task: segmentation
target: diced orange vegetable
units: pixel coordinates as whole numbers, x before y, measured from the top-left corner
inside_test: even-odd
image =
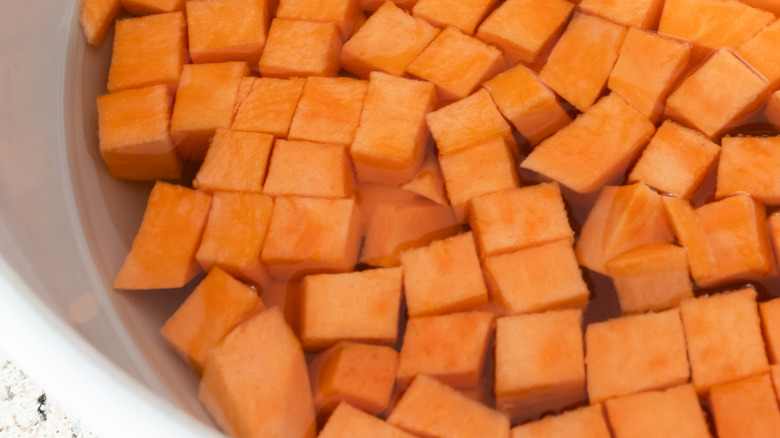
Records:
[[[771,58],[773,54],[780,50],[780,21],[776,21],[762,29],[756,34],[736,48],[736,54],[766,77],[770,84],[768,88],[775,90],[780,83],[780,67],[775,63],[771,62]],[[778,12],[780,13],[780,3],[773,1]],[[750,0],[744,2],[750,4]]]
[[[219,128],[215,132],[205,158],[193,182],[194,187],[210,192],[217,191],[240,191],[260,193],[262,190],[273,140],[273,136],[269,134],[235,131]]]
[[[307,196],[340,198],[349,197],[354,194],[354,176],[347,150],[341,145],[294,141],[280,139],[275,142],[268,170],[268,174],[263,191],[266,195],[275,196]]]
[[[436,155],[430,147],[426,147],[427,150],[426,157],[420,169],[413,179],[401,186],[402,189],[415,193],[439,204],[447,204],[444,179],[442,174],[439,161]]]
[[[763,338],[765,342],[769,360],[771,364],[780,364],[780,299],[775,298],[768,301],[759,303],[759,308],[762,326]]]
[[[259,61],[259,70],[262,76],[285,78],[300,76],[335,76],[340,68],[339,56],[342,46],[338,26],[334,23],[321,23],[281,18],[274,18],[271,23],[265,46]]]
[[[186,1],[189,48],[190,55],[194,63],[208,63],[234,61],[242,61],[256,66],[265,45],[270,20],[267,0],[211,0],[207,2],[197,1]]]
[[[414,438],[414,436],[407,433],[402,430],[388,424],[384,421],[378,418],[353,407],[346,402],[342,402],[335,410],[318,436],[320,438],[360,438],[364,437],[399,438]]]
[[[292,118],[302,93],[305,79],[301,78],[282,79],[262,77],[254,79],[251,89],[238,108],[231,129],[242,131],[252,131],[270,133],[277,137],[287,137]]]
[[[764,110],[764,115],[768,122],[775,127],[780,127],[780,90],[779,90],[772,93],[768,98],[765,105]]]
[[[122,6],[119,0],[82,0],[80,4],[79,22],[84,32],[87,42],[93,46],[97,47],[101,44],[108,30],[122,11]]]
[[[511,428],[511,438],[567,438],[573,436],[581,438],[607,438],[611,437],[601,403],[591,405],[564,412],[558,415],[548,415],[537,421],[530,422]]]
[[[344,77],[336,78],[326,78],[310,77],[305,82],[302,94],[291,122],[288,136],[289,140],[301,140],[325,143],[348,145],[352,143],[359,123],[367,87],[367,81]]]
[[[301,281],[297,279],[272,279],[270,283],[262,288],[261,295],[262,301],[267,308],[278,307],[288,324],[294,331],[298,331],[300,327],[301,299],[300,285]]]
[[[168,12],[181,11],[185,9],[185,0],[120,0],[124,10],[133,15],[148,15]]]
[[[438,27],[442,28],[451,26],[468,35],[473,35],[477,26],[487,14],[491,11],[499,0],[467,0],[458,2],[457,6],[446,0],[418,0],[412,9],[412,12],[415,17],[421,18]]]
[[[715,277],[715,255],[710,247],[706,236],[695,210],[688,201],[673,197],[664,197],[663,202],[678,241],[682,246],[686,248],[691,274],[697,284],[705,283],[710,279]]]
[[[722,149],[717,172],[717,183],[715,191],[716,197],[720,198],[740,193],[747,193],[757,200],[767,205],[780,205],[780,178],[777,174],[777,170],[780,165],[780,137],[728,136],[721,140]]]
[[[280,18],[325,23],[333,23],[337,25],[341,39],[346,40],[351,34],[360,13],[357,0],[333,0],[325,2],[314,0],[280,0],[276,13],[276,17]]]
[[[722,384],[712,387],[709,398],[714,423],[719,438],[754,438],[776,436],[780,435],[780,412],[772,383],[768,372],[759,375],[732,382]]]
[[[775,258],[775,268],[780,267],[780,213],[775,212],[769,216],[767,220],[768,224],[769,232],[769,237],[771,240],[771,244],[774,250]]]
[[[357,186],[357,194],[356,199],[361,210],[361,225],[364,235],[373,220],[374,212],[378,206],[385,203],[400,204],[405,204],[411,201],[417,202],[424,199],[413,192],[405,190],[397,186],[374,183],[359,183]]]
[[[661,13],[664,2],[661,0],[635,0],[615,2],[610,0],[580,0],[579,7],[582,11],[593,14],[610,21],[634,28],[643,29],[656,29]]]

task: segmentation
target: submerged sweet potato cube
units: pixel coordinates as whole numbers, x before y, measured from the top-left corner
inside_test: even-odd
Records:
[[[662,391],[654,391],[626,396],[606,401],[605,405],[608,419],[616,438],[640,437],[653,438],[662,438],[672,436],[683,438],[711,438],[705,415],[693,386],[689,384],[685,384]]]
[[[422,164],[425,157],[429,135],[424,116],[433,108],[436,101],[435,86],[429,82],[396,77],[382,72],[371,72],[360,119],[350,150],[359,180],[389,184],[406,183],[414,177]]]
[[[769,360],[771,364],[776,364],[780,363],[780,299],[776,298],[763,302],[759,303],[759,309],[761,318],[763,338],[765,342]]]
[[[134,15],[148,15],[168,12],[181,11],[185,9],[185,0],[121,0],[121,3],[125,11]]]
[[[616,2],[608,0],[581,0],[578,7],[583,11],[626,26],[645,30],[652,29],[656,29],[661,13],[664,1],[660,0],[635,0]]]
[[[268,265],[271,275],[282,278],[314,272],[351,270],[356,265],[361,238],[360,211],[354,199],[336,199],[293,197],[276,197],[261,260]]]
[[[552,312],[504,317],[497,319],[496,337],[495,390],[498,409],[506,414],[514,424],[537,418],[543,414],[572,406],[584,402],[587,398],[585,391],[585,369],[582,330],[582,311],[577,308]]]
[[[487,288],[484,282],[474,239],[473,233],[468,232],[434,242],[427,246],[406,251],[401,254],[401,264],[404,269],[404,290],[409,317],[441,313],[447,313],[472,309],[488,302]]]
[[[175,92],[184,66],[187,61],[186,21],[182,11],[117,20],[107,86],[108,91],[112,92],[161,84],[168,86],[171,92]]]
[[[531,170],[551,178],[579,193],[593,192],[610,183],[622,175],[639,154],[642,148],[654,133],[655,127],[648,119],[637,111],[615,92],[601,99],[587,111],[578,117],[571,123],[537,145],[521,164],[522,168]]]
[[[537,74],[523,64],[518,65],[486,81],[483,85],[489,92],[496,105],[500,111],[528,141],[532,146],[571,122],[571,118],[564,109],[558,100],[555,93],[538,78]]]
[[[630,28],[627,33],[616,62],[608,81],[608,88],[619,94],[628,102],[652,121],[656,121],[663,111],[663,101],[669,91],[686,68],[690,57],[690,44],[634,28]]]
[[[303,348],[307,351],[321,350],[345,340],[390,344],[394,344],[397,338],[399,313],[402,291],[402,268],[384,268],[347,273],[310,275],[303,278],[302,287],[302,312],[300,337]]]
[[[85,37],[88,43],[96,47],[101,44],[108,30],[122,11],[122,5],[119,0],[84,0],[80,2],[79,18],[79,22],[84,32]]]
[[[195,160],[204,159],[212,136],[217,128],[229,128],[232,124],[238,89],[242,78],[249,74],[248,64],[241,62],[228,62],[209,64],[188,64],[184,66],[175,99],[171,121],[171,133],[183,158]]]
[[[138,89],[128,90],[97,97],[99,146],[101,155],[113,178],[139,180],[174,179],[181,177],[182,161],[173,143],[169,132],[172,98],[166,86],[159,85]]]
[[[605,86],[617,58],[626,33],[626,28],[594,16],[576,13],[558,42],[553,48],[546,63],[540,72],[540,78],[558,94],[581,111],[586,111],[598,98]]]
[[[270,196],[304,196],[338,198],[344,198],[354,195],[354,177],[348,154],[344,146],[338,145],[279,139],[275,142],[269,165],[267,178],[262,192]]]
[[[253,78],[252,86],[247,96],[243,99],[238,108],[231,129],[242,131],[264,132],[283,138],[287,137],[292,118],[302,93],[305,82],[305,78],[296,78],[284,79],[264,77],[260,78]]]
[[[301,96],[291,122],[288,136],[289,140],[302,140],[315,142],[348,145],[352,143],[360,120],[364,100],[367,89],[367,81],[344,77],[334,78],[309,77],[305,82]]]
[[[447,0],[418,0],[412,9],[412,14],[416,17],[423,19],[435,26],[441,28],[452,26],[467,35],[473,35],[477,26],[496,4],[499,0],[465,0],[458,2],[457,7]]]
[[[483,142],[498,137],[509,137],[513,134],[511,127],[502,116],[488,92],[484,89],[480,89],[470,96],[431,112],[426,115],[426,121],[436,145],[440,156],[444,156],[459,149]]]
[[[703,63],[697,70],[683,80],[667,99],[667,114],[674,119],[690,125],[714,140],[740,118],[760,108],[763,103],[769,83],[765,78],[750,67],[729,49],[720,49]]]
[[[262,190],[273,140],[273,135],[263,133],[235,131],[219,128],[215,132],[205,158],[193,182],[194,187],[210,192],[217,191],[239,191],[260,193]]]
[[[435,37],[439,33],[439,29],[418,18],[413,17],[397,6],[391,1],[385,1],[367,20],[365,24],[348,40],[344,43],[340,57],[341,64],[344,69],[362,78],[368,78],[370,72],[377,70],[398,76],[403,75],[409,65]]]
[[[705,283],[710,279],[715,277],[715,255],[710,247],[705,234],[695,210],[687,200],[668,196],[663,198],[663,203],[678,241],[686,249],[688,256],[688,262],[691,274],[697,284]]]
[[[775,90],[780,83],[780,67],[777,63],[771,62],[771,58],[780,48],[780,21],[775,21],[762,29],[756,34],[736,48],[735,53],[762,74],[770,83],[769,89]]]
[[[159,332],[187,362],[200,372],[210,350],[218,345],[221,340],[252,312],[264,306],[256,291],[249,286],[239,281],[216,266],[204,278],[181,305],[165,323]]]
[[[721,140],[721,155],[718,163],[717,182],[715,193],[716,197],[720,198],[740,193],[746,193],[766,205],[780,205],[780,178],[777,174],[777,170],[780,165],[780,137],[728,136]]]
[[[706,395],[713,386],[769,371],[769,367],[761,332],[758,308],[756,301],[756,292],[751,287],[736,291],[687,300],[681,304],[680,311],[685,332],[691,369],[692,382],[700,395]]]
[[[342,43],[337,25],[333,23],[318,23],[314,22],[281,18],[274,18],[271,23],[265,46],[259,61],[259,70],[262,76],[285,78],[300,76],[335,76],[340,68],[339,55],[342,47]]]
[[[414,438],[414,435],[409,434],[400,429],[393,426],[378,418],[352,406],[346,402],[341,402],[330,417],[318,436],[320,438],[356,438],[369,437],[396,438]]]
[[[358,16],[361,12],[358,6],[358,0],[329,0],[325,1],[317,0],[279,0],[279,4],[276,13],[276,17],[280,18],[325,23],[334,23],[338,28],[341,39],[346,40],[352,33],[353,28],[358,20]]]
[[[568,19],[573,8],[572,4],[564,0],[508,0],[499,5],[482,23],[477,30],[476,38],[498,47],[511,59],[515,59],[527,64],[535,64],[543,61],[547,51],[553,42],[561,33]]]
[[[720,146],[701,134],[667,119],[659,127],[628,176],[628,183],[643,182],[659,191],[685,199],[690,198],[699,188],[716,162],[721,151]]]
[[[407,67],[406,72],[414,76],[433,82],[436,86],[439,99],[443,101],[451,101],[467,97],[477,86],[503,69],[505,64],[501,51],[477,39],[464,34],[452,27],[447,27],[439,33]]]
[[[719,438],[754,438],[776,436],[780,435],[780,412],[771,379],[768,373],[758,375],[740,380],[713,386],[710,391],[709,398],[714,424]]]
[[[131,249],[113,283],[113,287],[119,289],[150,289],[182,287],[201,271],[200,267],[195,257],[205,227],[211,204],[211,196],[205,193],[161,181],[157,181],[151,191],[140,228],[133,241]]]
[[[583,279],[570,240],[559,240],[553,242],[501,255],[486,257],[483,263],[484,272],[492,299],[511,314],[528,313],[571,307],[585,308],[589,299],[589,289]]]
[[[690,376],[689,364],[686,352],[686,340],[679,311],[677,308],[658,313],[650,313],[626,316],[588,325],[585,332],[588,397],[591,403],[598,402],[643,391],[664,389],[686,383]]]
[[[187,1],[186,8],[190,57],[194,63],[206,63],[236,61],[242,61],[256,66],[265,45],[270,20],[267,0],[211,0],[207,2],[197,1]]]
[[[511,438],[568,438],[572,436],[583,438],[611,438],[601,403],[597,403],[561,413],[557,415],[546,416],[539,420],[526,423],[515,427],[511,429]]]

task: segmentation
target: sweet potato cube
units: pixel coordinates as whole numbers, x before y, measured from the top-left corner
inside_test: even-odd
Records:
[[[611,438],[610,432],[604,414],[602,405],[598,403],[555,415],[546,416],[539,420],[526,423],[511,429],[511,438],[567,438],[573,436],[584,438]]]
[[[574,16],[558,42],[553,48],[546,63],[540,72],[540,78],[558,94],[581,111],[586,111],[598,98],[605,86],[616,61],[626,33],[626,28],[594,16],[578,13]]]
[[[438,34],[408,66],[406,70],[411,75],[433,82],[436,86],[439,98],[443,101],[451,101],[464,98],[471,94],[475,88],[487,79],[495,75],[505,67],[503,56],[500,50],[477,39],[464,34],[452,27],[447,27]]]
[[[628,176],[628,183],[642,182],[662,192],[686,199],[690,198],[702,184],[719,157],[721,147],[696,131],[687,128],[667,119],[659,127]]]
[[[251,89],[246,97],[239,106],[232,124],[232,129],[243,131],[252,131],[270,133],[277,137],[286,138],[292,118],[302,93],[305,79],[301,78],[284,79],[263,77],[254,79]]]
[[[348,40],[344,43],[340,57],[341,64],[344,69],[362,78],[368,78],[371,71],[379,70],[393,75],[400,76],[406,71],[407,67],[435,37],[439,33],[438,29],[421,19],[413,17],[397,6],[391,1],[385,1],[367,20],[365,24]]]
[[[272,279],[269,284],[263,287],[261,291],[261,298],[266,308],[277,307],[282,313],[286,321],[294,331],[300,327],[301,301],[301,280],[297,279]]]
[[[654,391],[636,394],[609,400],[605,404],[607,415],[615,438],[641,437],[654,438],[661,438],[672,436],[683,438],[710,438],[709,428],[703,411],[696,393],[692,385],[686,384],[662,391]]]
[[[299,20],[322,23],[331,23],[336,24],[340,36],[342,40],[346,40],[351,34],[354,26],[361,11],[358,7],[357,0],[329,0],[325,1],[313,0],[279,0],[279,5],[276,12],[276,17],[286,19]]]
[[[269,274],[260,257],[270,220],[273,207],[273,200],[264,194],[245,192],[216,192],[213,196],[212,205],[201,243],[196,255],[198,261],[206,272],[214,266],[218,266],[238,278],[260,285],[266,285],[269,281]]]
[[[414,436],[405,432],[402,430],[393,426],[378,418],[352,406],[346,402],[341,402],[330,417],[318,436],[320,438],[356,438],[369,437],[396,438],[414,438]]]
[[[441,108],[426,115],[426,121],[438,149],[439,156],[443,156],[462,148],[487,141],[495,137],[510,137],[512,133],[511,127],[502,116],[488,92],[481,89],[470,96]]]
[[[108,91],[112,92],[161,84],[168,86],[171,92],[175,92],[184,66],[187,61],[186,21],[182,11],[117,20],[107,86]]]
[[[780,4],[773,0],[744,0],[743,2],[748,5],[754,8],[764,10],[772,13],[776,16],[780,16]]]
[[[664,98],[687,66],[690,56],[690,44],[685,42],[663,37],[653,33],[642,31],[636,28],[630,28],[627,33],[616,62],[608,81],[608,88],[619,94],[640,112],[651,120],[656,121],[662,113]]]
[[[344,341],[333,346],[316,357],[309,367],[315,403],[319,418],[323,419],[333,411],[340,404],[347,404],[371,414],[378,414],[388,408],[393,391],[398,367],[398,353],[389,346],[367,344]]]
[[[635,29],[652,30],[656,29],[661,13],[664,1],[660,0],[636,0],[616,2],[608,0],[581,0],[578,7],[583,11],[600,17]]]
[[[572,307],[585,308],[589,299],[589,290],[583,279],[570,240],[559,240],[546,244],[496,256],[485,257],[483,267],[490,294],[494,301],[511,314],[540,312],[553,309]]]
[[[454,388],[476,388],[480,382],[484,367],[489,343],[493,333],[492,324],[494,316],[492,312],[467,312],[409,318],[404,336],[399,358],[399,366],[397,374],[398,384],[405,388],[414,377],[423,374],[433,377]]]
[[[452,26],[467,35],[473,35],[477,26],[496,4],[499,0],[467,0],[458,2],[457,7],[447,0],[418,0],[412,9],[412,13],[415,17],[422,18],[437,27],[443,28],[448,26]]]
[[[780,67],[775,63],[771,62],[771,56],[780,49],[780,21],[775,21],[762,29],[756,34],[736,48],[735,53],[762,74],[770,83],[769,89],[775,90],[780,83]]]
[[[344,340],[394,344],[397,338],[399,313],[402,291],[402,268],[385,268],[337,274],[318,274],[304,277],[302,284],[302,321],[300,337],[303,348],[307,351],[321,350]]]
[[[194,187],[210,192],[219,191],[239,191],[261,193],[273,141],[273,136],[269,134],[228,130],[223,128],[218,128],[215,132],[205,158],[193,182]]]
[[[756,301],[756,292],[751,287],[736,291],[687,300],[681,304],[680,311],[685,332],[691,369],[692,382],[700,395],[706,395],[713,386],[768,371],[769,367],[761,332],[758,308]]]
[[[495,364],[495,392],[498,409],[508,415],[513,423],[535,419],[549,411],[556,411],[584,402],[587,398],[585,391],[585,369],[582,330],[582,312],[578,309],[497,318]]]
[[[543,61],[551,44],[561,33],[573,9],[573,4],[563,0],[508,0],[499,5],[482,23],[477,30],[476,38],[498,47],[506,54],[509,59],[515,59],[527,64],[536,64]]]
[[[686,341],[679,310],[676,308],[658,313],[648,313],[621,317],[588,325],[585,332],[588,397],[591,403],[598,402],[643,391],[664,389],[686,383],[691,375],[686,354]]]
[[[510,425],[508,417],[478,402],[473,400],[433,378],[425,375],[418,375],[404,394],[387,419],[388,423],[417,435],[442,436],[456,436],[466,438],[479,438],[487,436],[498,438],[508,438]]]
[[[133,15],[147,15],[178,11],[183,11],[185,8],[185,0],[120,0],[124,10]]]
[[[361,225],[363,234],[366,234],[371,225],[376,208],[384,203],[399,204],[406,204],[412,202],[418,202],[424,199],[415,193],[403,189],[395,185],[390,185],[375,183],[368,183],[364,182],[358,184],[356,188],[357,190],[356,199],[361,210]]]
[[[140,228],[133,241],[131,249],[113,283],[113,287],[119,289],[153,289],[182,287],[201,271],[195,256],[205,227],[211,204],[211,196],[205,193],[161,181],[157,181],[151,191]]]
[[[737,122],[739,118],[759,109],[763,103],[769,83],[766,79],[746,64],[729,49],[720,49],[695,71],[681,82],[679,86],[667,98],[667,114],[672,118],[690,125],[714,140],[725,130]]]
[[[352,143],[360,120],[364,100],[367,89],[367,81],[359,80],[345,77],[333,78],[310,77],[305,82],[301,96],[291,122],[288,136],[289,140],[302,140],[315,142],[348,145]]]
[[[401,264],[404,269],[404,289],[409,317],[468,310],[482,305],[488,302],[488,291],[483,279],[473,235],[471,231],[434,242],[427,246],[406,251],[401,254]]]
[[[249,286],[239,281],[216,266],[204,278],[181,305],[165,323],[161,330],[161,334],[187,362],[200,372],[208,354],[221,340],[252,312],[263,305],[256,291]]]
[[[176,95],[171,122],[171,133],[183,158],[195,160],[203,160],[212,136],[217,128],[230,128],[233,118],[238,89],[242,78],[249,74],[248,64],[241,62],[228,62],[209,64],[189,64],[184,66]]]
[[[354,177],[347,150],[341,145],[326,144],[301,141],[291,141],[280,139],[275,142],[269,165],[268,173],[263,192],[271,196],[303,196],[341,198],[352,196],[354,192]]]
[[[401,186],[402,189],[412,192],[439,204],[448,204],[446,196],[444,178],[442,174],[438,157],[430,146],[427,150],[426,156],[419,170],[413,179]]]
[[[334,23],[318,23],[314,22],[281,18],[274,18],[271,23],[265,46],[259,61],[259,70],[262,76],[285,78],[300,76],[335,76],[340,68],[339,56],[342,46],[338,26]]]
[[[267,0],[211,0],[207,2],[191,1],[186,2],[186,8],[190,57],[194,63],[209,63],[233,61],[242,61],[256,66],[265,45],[270,20]]]
[[[533,149],[526,159],[521,163],[521,167],[534,171],[551,178],[579,193],[593,192],[614,181],[624,173],[653,134],[655,129],[654,125],[616,93],[612,93],[601,99],[587,111],[578,117],[574,121],[543,141]]]
[[[761,319],[763,336],[766,346],[770,363],[775,364],[780,363],[780,299],[776,298],[771,300],[759,303],[759,308]]]
[[[709,398],[714,423],[719,438],[754,438],[776,436],[780,435],[780,410],[769,373],[765,373],[736,381],[713,386],[710,391]]]
[[[277,308],[271,308],[260,313],[240,325],[223,339],[206,361],[198,397],[209,412],[227,434],[243,437],[268,435],[301,438],[313,438],[316,434],[316,422],[306,363],[300,344]],[[262,394],[262,397],[247,397],[246,394]]]
[[[770,124],[771,124],[777,129],[778,126],[780,126],[780,90],[779,90],[772,93],[768,98],[765,105],[764,110],[764,116]]]
[[[84,31],[85,37],[88,43],[96,47],[101,44],[108,30],[122,11],[122,5],[119,0],[84,0],[80,2],[79,19],[79,23]]]
[[[721,155],[718,165],[715,195],[720,198],[740,193],[747,193],[757,200],[767,205],[780,205],[780,177],[776,175],[776,170],[780,164],[780,137],[733,136],[735,137],[724,137],[721,141]]]
[[[432,108],[436,101],[435,86],[429,82],[396,77],[382,72],[371,72],[360,119],[350,151],[359,180],[389,184],[406,183],[414,177],[424,160],[429,133],[424,117]]]
[[[176,179],[181,176],[182,162],[173,143],[169,132],[172,98],[166,86],[159,85],[138,89],[122,91],[97,97],[99,146],[101,155],[109,170],[114,178],[138,180]]]
[[[281,278],[314,272],[351,270],[356,263],[361,239],[360,212],[354,199],[336,199],[293,197],[277,197],[275,203],[261,259],[268,265],[272,276]]]
[[[707,237],[695,210],[687,200],[673,197],[664,197],[663,202],[678,241],[687,250],[690,273],[697,284],[707,283],[708,280],[715,277],[715,256],[708,242]]]
[[[499,74],[482,84],[489,92],[499,110],[526,139],[533,146],[545,138],[571,122],[571,118],[560,104],[554,92],[538,78],[537,74],[523,64],[518,64],[514,67]]]

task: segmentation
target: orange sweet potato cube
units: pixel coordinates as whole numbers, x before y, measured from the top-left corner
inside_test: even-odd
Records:
[[[441,28],[452,26],[467,35],[473,35],[478,25],[487,14],[491,11],[499,0],[467,0],[458,2],[456,6],[447,0],[418,0],[412,9],[412,14],[416,17],[423,19],[437,27]]]
[[[555,415],[546,416],[539,420],[526,423],[515,427],[511,429],[511,438],[567,438],[573,436],[584,438],[610,438],[611,436],[601,404],[598,403]]]
[[[168,86],[172,93],[176,91],[183,68],[187,61],[186,21],[182,11],[117,20],[107,86],[108,91],[112,92],[161,84]]]
[[[99,147],[103,159],[114,178],[139,180],[176,179],[182,175],[182,161],[172,141],[169,130],[172,102],[172,98],[166,86],[158,85],[139,89],[122,91],[97,97]]]
[[[204,160],[211,138],[217,128],[229,128],[232,123],[235,105],[240,82],[249,72],[247,64],[242,62],[229,62],[209,64],[188,64],[184,66],[175,99],[171,121],[171,133],[183,159]]]
[[[421,167],[413,179],[401,186],[402,189],[415,193],[438,204],[448,204],[446,197],[444,178],[441,171],[439,160],[435,152],[433,147],[427,147],[426,156]],[[428,145],[432,145],[429,141]]]
[[[82,0],[80,3],[79,18],[79,22],[84,32],[85,37],[88,43],[96,47],[101,44],[108,30],[122,11],[122,5],[119,0]]]
[[[342,47],[342,43],[338,27],[335,23],[322,23],[282,18],[274,18],[271,23],[266,42],[259,63],[259,70],[262,76],[285,78],[300,76],[335,76],[340,68],[339,55]]]
[[[618,95],[612,93],[602,98],[586,112],[579,116],[571,123],[537,145],[521,164],[522,168],[528,169],[554,179],[578,193],[593,192],[621,177],[656,130],[653,124]],[[614,135],[618,131],[622,135]]]
[[[228,130],[223,128],[218,128],[215,132],[205,158],[193,181],[193,186],[209,192],[220,191],[239,191],[261,193],[263,187],[269,158],[273,142],[273,136],[269,134]]]
[[[780,137],[730,136],[721,139],[721,155],[718,163],[717,182],[715,193],[717,199],[740,193],[746,193],[766,205],[780,205],[780,178],[776,174],[776,170],[780,164]]]
[[[586,111],[597,100],[605,86],[617,58],[626,33],[626,28],[594,16],[576,13],[558,42],[553,48],[546,63],[540,72],[540,78],[558,94],[581,111]]]
[[[766,77],[770,84],[769,89],[775,90],[780,83],[780,67],[774,63],[770,61],[772,54],[776,53],[780,48],[780,21],[775,21],[762,29],[756,34],[736,48],[735,52],[740,57]]]
[[[527,64],[537,64],[544,60],[551,45],[563,30],[573,8],[572,4],[564,0],[507,0],[499,5],[482,23],[477,30],[476,38],[500,48],[509,59],[515,59]]]
[[[247,97],[241,101],[232,124],[232,129],[243,131],[252,131],[269,133],[282,138],[287,137],[292,118],[302,93],[305,80],[304,78],[296,78],[284,79],[263,77],[254,79]]]
[[[763,10],[768,11],[772,13],[776,16],[780,16],[780,4],[773,0],[744,0],[743,2],[748,5],[754,8]]]
[[[706,417],[693,386],[689,384],[685,384],[662,391],[654,391],[636,394],[609,400],[605,404],[608,419],[613,431],[615,438],[641,437],[652,438],[661,438],[670,436],[690,438],[711,438]]]
[[[368,78],[371,71],[379,70],[393,75],[400,76],[406,71],[407,67],[434,38],[440,31],[423,20],[411,16],[391,1],[385,1],[367,20],[363,26],[348,40],[344,43],[340,57],[341,64],[344,69],[362,78]]]
[[[771,379],[768,372],[740,380],[721,384],[712,387],[709,395],[709,399],[714,424],[719,438],[752,438],[776,436],[780,435],[780,412]]]
[[[779,90],[772,93],[768,98],[765,104],[764,111],[764,116],[770,124],[777,128],[780,124],[780,90]]]
[[[354,177],[347,150],[341,145],[294,141],[280,139],[275,142],[269,165],[267,178],[262,192],[270,196],[305,196],[338,198],[351,197],[354,193]]]
[[[464,34],[452,27],[447,27],[439,33],[407,67],[406,72],[414,76],[433,82],[436,86],[439,98],[443,101],[451,101],[467,97],[480,84],[504,69],[505,63],[501,51],[477,39]]]
[[[355,197],[361,210],[361,223],[362,231],[364,235],[369,228],[376,209],[380,205],[385,203],[398,204],[405,204],[422,200],[420,196],[413,192],[405,190],[395,185],[390,185],[375,183],[368,183],[364,182],[358,184],[356,188],[357,192]]]
[[[666,114],[672,118],[690,125],[714,140],[725,130],[737,123],[739,118],[759,109],[763,103],[768,89],[768,81],[743,61],[729,49],[720,49],[703,63],[699,68],[681,82],[677,88],[670,94],[666,102],[667,106]]]
[[[466,147],[499,137],[507,138],[512,135],[511,127],[501,114],[487,91],[482,88],[470,96],[426,114],[426,121],[437,147],[439,155],[443,156],[462,148]]]
[[[676,308],[658,313],[648,313],[621,317],[588,325],[585,332],[588,397],[591,403],[598,402],[643,391],[664,389],[686,383],[691,375],[686,350],[686,340],[679,310]]]
[[[544,183],[483,195],[472,200],[470,220],[471,227],[476,236],[482,258],[502,254],[559,240],[573,241],[574,234],[570,225],[559,187],[556,183]]]
[[[687,300],[681,304],[680,311],[685,332],[691,369],[692,381],[699,395],[706,395],[714,386],[770,370],[761,332],[758,308],[756,301],[756,292],[751,288],[745,288],[740,290]]]
[[[280,18],[325,23],[333,23],[337,25],[341,39],[346,40],[352,34],[353,28],[358,20],[358,15],[362,13],[359,8],[357,0],[329,0],[325,1],[315,0],[279,0],[279,4],[276,13],[276,17]]]
[[[479,438],[488,436],[498,438],[509,438],[510,421],[506,416],[460,393],[456,390],[427,375],[418,375],[392,411],[387,420],[390,424],[420,436],[456,436],[464,438]]]
[[[511,314],[530,313],[570,307],[585,308],[589,299],[589,289],[583,279],[570,241],[564,239],[502,255],[485,257],[483,265],[486,280],[492,299]]]
[[[495,361],[495,392],[498,409],[508,415],[513,423],[535,419],[549,411],[557,411],[584,402],[587,398],[585,390],[585,369],[582,330],[582,310],[570,309],[536,314],[510,316],[497,319]]]
[[[266,308],[277,307],[282,313],[286,321],[294,331],[300,327],[301,301],[301,279],[272,279],[267,286],[262,287],[261,294],[261,298]]]
[[[337,199],[294,197],[277,197],[262,254],[261,260],[268,265],[272,276],[282,278],[314,272],[331,271],[341,272],[353,269],[357,261],[361,238],[360,211],[354,199]]]
[[[224,337],[249,315],[263,305],[256,291],[249,286],[239,281],[216,266],[204,278],[181,305],[165,323],[159,332],[184,359],[200,372],[208,354]]]
[[[690,43],[663,37],[653,33],[642,31],[636,28],[630,28],[627,33],[616,62],[608,81],[608,88],[619,94],[628,102],[652,121],[656,121],[662,112],[664,100],[669,91],[686,68],[690,57]]]
[[[688,201],[683,199],[668,196],[663,198],[663,203],[678,241],[687,250],[690,273],[697,284],[705,283],[715,276],[715,255],[710,247],[705,234],[695,210]]]
[[[150,289],[182,287],[201,271],[200,267],[195,257],[205,227],[211,204],[211,196],[205,193],[161,181],[157,181],[151,191],[140,228],[133,241],[131,249],[113,283],[113,287],[119,289]]]
[[[702,184],[711,170],[715,166],[721,150],[719,146],[701,134],[667,119],[659,127],[628,176],[628,183],[642,182],[662,192],[686,199],[690,198]]]
[[[207,2],[199,1],[186,1],[189,48],[190,57],[194,63],[209,63],[233,61],[241,61],[256,65],[264,48],[270,20],[267,0],[211,0]]]
[[[488,292],[482,274],[473,234],[468,232],[434,242],[427,246],[406,251],[401,254],[401,264],[404,270],[404,291],[409,317],[441,313],[447,313],[472,309],[488,302]]]
[[[352,143],[360,120],[364,100],[367,89],[367,81],[344,77],[334,78],[309,77],[305,82],[301,96],[291,122],[288,136],[289,140],[301,140],[325,143],[348,145]]]
[[[358,438],[371,436],[372,437],[395,438],[414,438],[414,436],[405,432],[401,429],[397,428],[378,418],[352,406],[346,402],[341,402],[330,417],[318,436],[320,438]]]
[[[661,13],[664,1],[660,0],[635,0],[616,2],[608,0],[581,0],[578,7],[583,11],[620,24],[634,28],[643,29],[656,29]]]
[[[240,325],[223,339],[206,361],[198,397],[220,427],[229,434],[235,436],[255,436],[267,434],[300,438],[314,438],[316,434],[316,422],[306,363],[300,344],[276,307],[259,313]],[[246,397],[246,394],[262,394],[262,397]]]
[[[634,248],[606,262],[606,269],[614,283],[623,314],[643,312],[649,310],[656,311],[678,306],[682,300],[693,297],[693,291],[689,273],[687,255],[685,248],[669,243],[651,243]]]
[[[124,10],[133,15],[148,15],[168,12],[181,11],[185,10],[185,0],[120,0]]]
[[[429,82],[396,77],[382,72],[371,72],[360,119],[350,151],[359,180],[389,184],[406,183],[415,176],[424,161],[429,135],[424,116],[434,107],[436,101],[435,86]]]
[[[399,312],[402,292],[402,269],[397,267],[336,274],[324,274],[310,275],[303,278],[302,287],[302,315],[300,337],[303,348],[307,351],[321,350],[345,340],[380,343],[393,345],[397,340]]]
[[[571,118],[558,100],[555,93],[538,78],[537,74],[523,64],[518,65],[486,81],[483,85],[489,92],[499,110],[526,139],[533,146],[545,138],[571,122]]]
[[[494,316],[491,311],[454,313],[443,315],[412,317],[408,320],[399,357],[399,365],[397,373],[398,384],[404,388],[417,376],[423,374],[433,377],[454,388],[474,388],[479,385],[485,364],[489,342],[492,337]]]
[[[759,303],[759,309],[761,318],[763,338],[765,342],[769,360],[771,364],[780,364],[780,299],[776,298],[763,302]]]
[[[267,269],[261,261],[260,257],[273,208],[273,200],[264,194],[245,192],[216,192],[213,196],[212,204],[205,230],[196,257],[201,266],[206,272],[214,266],[218,266],[238,278],[260,285],[266,285],[269,281]]]

